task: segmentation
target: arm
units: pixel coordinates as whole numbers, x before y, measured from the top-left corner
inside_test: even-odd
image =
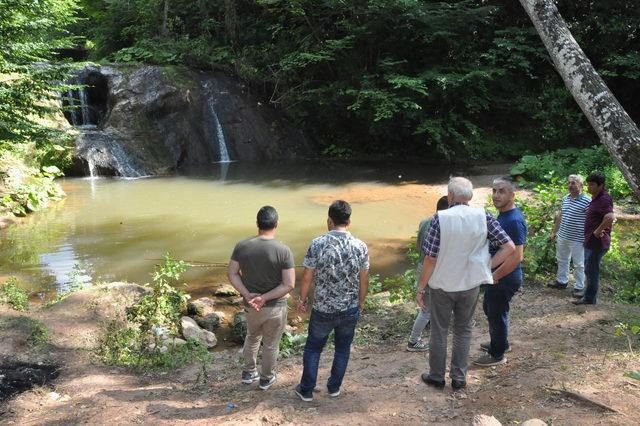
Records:
[[[250,293],[243,283],[240,274],[240,263],[234,260],[230,260],[228,267],[227,274],[231,284],[242,296],[247,302],[254,297],[259,295],[256,293]]]
[[[420,308],[424,309],[424,295],[428,282],[432,275],[435,268],[436,262],[436,257],[426,256],[424,260],[423,269],[422,274],[419,280],[418,286],[418,290],[416,300]]]
[[[264,304],[271,300],[278,299],[292,291],[295,285],[295,269],[293,268],[282,270],[282,283],[268,292],[253,298],[249,301],[250,305],[259,311]]]
[[[601,238],[603,236],[605,228],[611,228],[612,225],[615,217],[613,212],[610,212],[605,215],[600,225],[596,229],[593,233],[597,238]]]
[[[359,273],[359,308],[361,312],[364,306],[364,302],[368,292],[369,278],[368,280],[369,274],[369,269],[361,269]]]
[[[305,267],[303,273],[302,278],[300,284],[300,301],[297,308],[297,313],[302,313],[306,312],[307,308],[308,298],[309,289],[312,281],[313,281],[314,269],[309,268]]]
[[[523,261],[524,245],[517,245],[514,250],[511,254],[493,273],[493,279],[495,284],[499,279],[504,277],[510,273]],[[494,257],[494,258],[498,255],[499,251]]]
[[[498,251],[491,259],[491,268],[493,269],[501,265],[513,254],[515,250],[515,246],[512,241],[508,241],[500,246]]]
[[[550,239],[555,239],[557,235],[561,221],[562,215],[562,211],[559,211],[556,215],[554,221],[554,226],[550,236]]]

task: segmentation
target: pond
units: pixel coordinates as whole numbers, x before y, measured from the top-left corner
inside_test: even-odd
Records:
[[[369,245],[373,273],[387,275],[404,271],[409,266],[405,258],[406,247],[415,233],[419,220],[434,213],[437,199],[445,193],[444,186],[450,171],[439,167],[404,164],[321,162],[299,162],[290,164],[276,163],[234,163],[213,165],[211,169],[185,176],[132,179],[63,179],[61,183],[68,196],[61,202],[0,233],[0,263],[3,275],[17,275],[33,293],[45,300],[68,288],[71,283],[109,281],[148,282],[153,268],[167,251],[175,258],[198,262],[227,263],[236,241],[256,233],[255,219],[257,211],[262,205],[272,205],[278,210],[280,218],[277,238],[292,248],[297,265],[301,264],[311,239],[326,231],[327,208],[333,200],[341,198],[351,202],[353,207],[351,232]],[[185,273],[183,281],[188,284],[187,291],[196,297],[209,294],[212,288],[227,281],[225,267],[192,267]]]

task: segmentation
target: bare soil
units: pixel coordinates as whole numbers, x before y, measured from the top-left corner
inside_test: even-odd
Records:
[[[5,306],[0,308],[0,357],[5,360],[53,363],[61,366],[58,378],[51,384],[22,393],[0,406],[0,423],[27,425],[112,424],[429,424],[468,425],[475,414],[493,415],[504,424],[518,423],[530,418],[540,418],[551,424],[581,425],[590,424],[636,424],[640,414],[640,382],[622,375],[627,371],[640,370],[640,357],[631,353],[624,338],[614,336],[614,325],[621,321],[640,316],[640,308],[604,301],[596,306],[576,307],[570,303],[569,291],[552,290],[528,282],[514,300],[511,312],[510,342],[513,348],[506,365],[485,369],[470,367],[467,389],[454,393],[448,383],[444,390],[437,390],[420,383],[420,374],[426,369],[428,353],[410,353],[405,351],[406,340],[415,310],[413,303],[389,305],[383,295],[378,295],[360,323],[342,394],[337,398],[329,398],[323,386],[330,368],[331,347],[322,358],[318,390],[312,403],[301,402],[292,391],[301,375],[301,355],[281,360],[277,383],[266,392],[240,383],[239,346],[214,353],[215,361],[207,366],[195,365],[167,373],[145,373],[102,365],[94,359],[91,352],[107,319],[119,314],[138,290],[120,285],[80,292],[52,307],[21,315]],[[49,345],[35,347],[30,342],[26,316],[42,321],[51,332]],[[471,357],[480,356],[479,344],[487,339],[487,325],[478,305]],[[574,398],[553,389],[567,389],[610,407],[614,412]]]

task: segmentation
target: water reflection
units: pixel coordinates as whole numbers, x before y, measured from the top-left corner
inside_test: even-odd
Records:
[[[214,164],[209,170],[199,170],[185,176],[131,180],[115,179],[66,179],[62,185],[68,195],[64,205],[33,215],[25,225],[10,228],[1,234],[0,261],[3,273],[19,275],[28,279],[38,291],[65,291],[72,279],[85,281],[114,280],[147,283],[154,266],[167,251],[177,258],[211,262],[227,262],[235,243],[244,237],[255,234],[255,214],[262,205],[270,204],[278,209],[280,217],[278,238],[293,249],[297,265],[301,263],[310,240],[326,230],[326,209],[331,200],[342,197],[353,203],[352,232],[370,245],[372,271],[387,274],[403,271],[407,266],[403,251],[421,219],[434,211],[435,202],[443,190],[423,183],[443,183],[449,171],[402,164],[385,165],[370,163],[359,164],[332,162],[324,164],[315,162],[293,164],[245,163]],[[226,281],[225,269],[196,267],[188,270],[184,278],[191,292],[202,293],[216,284]]]

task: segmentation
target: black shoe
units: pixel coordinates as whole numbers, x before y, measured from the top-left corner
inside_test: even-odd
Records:
[[[490,342],[484,342],[480,344],[481,351],[488,352],[490,348]],[[511,348],[510,345],[506,345],[508,346],[505,349],[505,353],[507,352],[511,352]]]
[[[265,390],[269,389],[275,382],[276,382],[277,378],[275,373],[271,378],[272,379],[260,379],[259,386],[260,389]]]
[[[433,386],[440,389],[444,388],[445,384],[444,380],[439,381],[434,379],[431,379],[427,373],[422,373],[421,378],[424,383],[428,385]]]
[[[454,390],[458,390],[466,387],[466,381],[461,381],[453,379],[451,385]]]
[[[557,281],[555,281],[555,282],[547,284],[547,287],[551,288],[562,289],[566,289],[568,284],[564,284]]]
[[[592,305],[596,303],[588,301],[584,298],[580,298],[582,299],[573,300],[572,303],[575,305]]]
[[[300,385],[297,385],[294,391],[296,394],[302,401],[309,402],[313,400],[313,392],[311,391],[302,391]]]

